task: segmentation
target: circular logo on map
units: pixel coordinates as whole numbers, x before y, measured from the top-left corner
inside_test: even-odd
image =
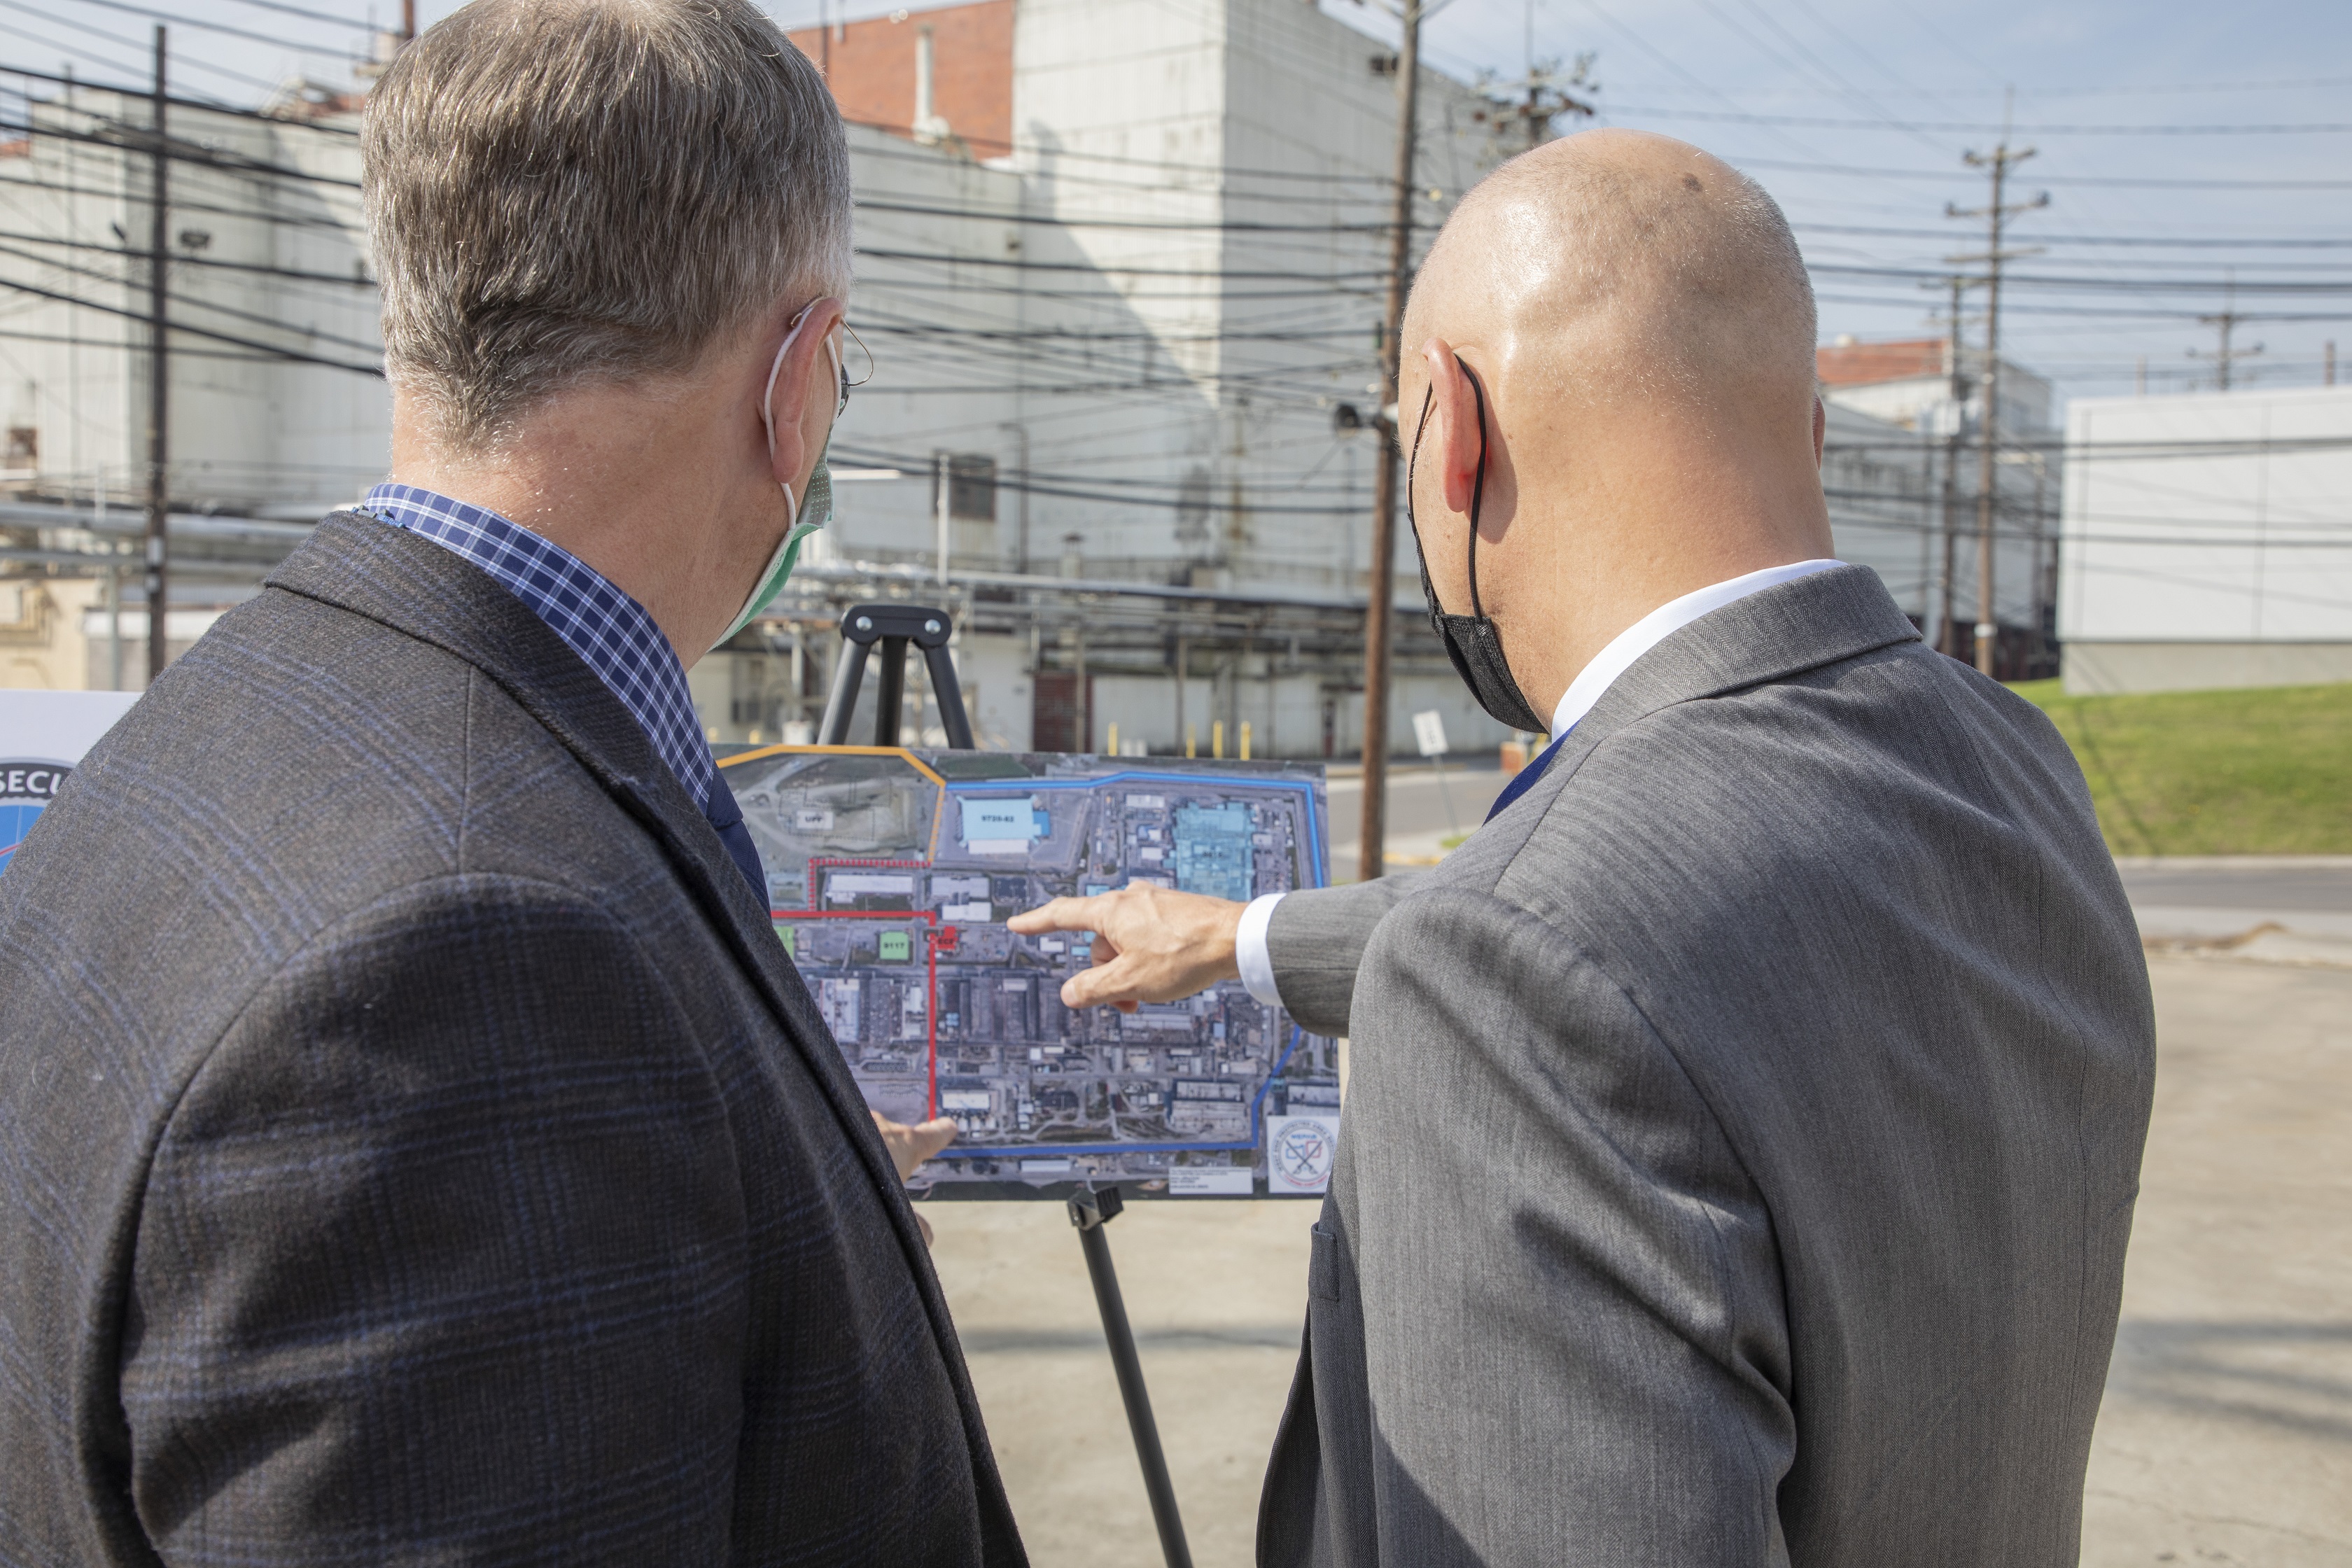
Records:
[[[1313,1192],[1327,1188],[1330,1177],[1337,1136],[1336,1123],[1319,1117],[1292,1116],[1281,1118],[1269,1141],[1268,1162],[1270,1183],[1277,1190]]]

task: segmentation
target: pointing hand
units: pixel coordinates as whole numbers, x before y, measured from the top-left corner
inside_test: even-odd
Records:
[[[1063,897],[1011,918],[1007,926],[1020,935],[1037,935],[1054,931],[1093,932],[1092,967],[1069,978],[1061,988],[1061,999],[1072,1008],[1108,1004],[1131,1013],[1139,1002],[1166,1002],[1187,997],[1218,982],[1238,976],[1235,937],[1245,904],[1136,882],[1117,891],[1080,898]]]

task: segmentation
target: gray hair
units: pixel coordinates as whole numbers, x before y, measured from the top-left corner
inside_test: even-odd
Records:
[[[719,337],[787,300],[847,290],[851,268],[851,178],[841,117],[815,67],[746,0],[475,0],[404,48],[373,92],[363,132],[363,190],[379,276],[388,374],[420,407],[436,437],[463,450],[496,445],[535,404],[571,385],[682,372]]]

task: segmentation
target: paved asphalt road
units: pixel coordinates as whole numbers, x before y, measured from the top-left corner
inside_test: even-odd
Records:
[[[2300,912],[2352,915],[2352,857],[2316,858],[2231,858],[2210,859],[2125,860],[2118,863],[2127,892],[2136,907],[2249,911],[2275,916]],[[1393,864],[1425,863],[1443,852],[1443,839],[1454,832],[1475,829],[1507,779],[1489,761],[1479,768],[1447,765],[1442,774],[1418,763],[1391,769],[1388,852]],[[1353,880],[1362,797],[1360,773],[1335,769],[1328,782],[1328,840],[1335,879]]]
[[[2118,862],[2127,892],[2135,905],[2284,912],[2352,913],[2352,857],[2307,859],[2239,858],[2147,860],[2129,859]]]

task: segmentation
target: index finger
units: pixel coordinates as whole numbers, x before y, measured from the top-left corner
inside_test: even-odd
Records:
[[[1041,907],[1015,914],[1006,921],[1007,928],[1018,934],[1038,934],[1053,931],[1097,931],[1104,895],[1083,897],[1058,896]]]

